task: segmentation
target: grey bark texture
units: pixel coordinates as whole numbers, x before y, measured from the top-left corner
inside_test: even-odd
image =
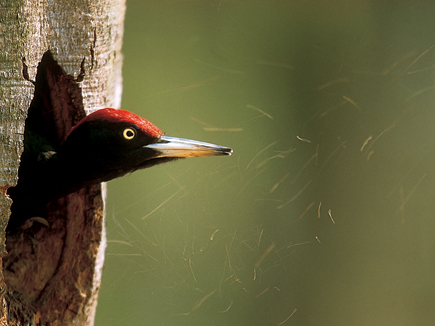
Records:
[[[40,1],[0,0],[0,209],[0,256],[4,265],[8,258],[5,245],[5,231],[10,214],[11,199],[7,195],[7,189],[16,185],[21,154],[23,150],[23,137],[25,121],[34,91],[34,85],[23,77],[23,59],[28,67],[29,80],[34,80],[39,62],[46,51],[50,50],[54,57],[67,74],[77,77],[80,72],[80,63],[84,60],[85,77],[80,84],[84,107],[87,113],[103,107],[119,108],[122,89],[122,56],[121,52],[125,6],[125,0],[104,0],[98,1],[74,0]],[[0,268],[0,325],[23,325],[28,323],[38,325],[93,325],[104,257],[105,238],[104,221],[104,200],[99,186],[72,195],[59,205],[66,207],[67,214],[83,214],[74,218],[79,219],[86,215],[92,219],[92,229],[67,229],[63,235],[64,249],[59,252],[58,268],[53,271],[43,288],[26,292],[27,285],[23,280],[29,281],[29,271],[37,275],[40,262],[30,263],[38,246],[33,245],[31,254],[24,255],[22,249],[16,249],[14,259],[18,260],[25,256],[27,262],[20,267],[20,273],[12,273]],[[76,247],[67,245],[80,241],[73,235],[75,231],[89,238]],[[80,253],[75,252],[78,247],[83,253],[82,257],[89,257],[90,261],[80,260]],[[24,288],[19,288],[19,284],[26,284]],[[49,254],[42,251],[38,254]],[[56,303],[63,303],[56,307]]]

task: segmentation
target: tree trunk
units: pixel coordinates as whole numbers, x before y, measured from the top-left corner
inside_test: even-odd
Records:
[[[0,256],[0,325],[22,325],[30,323],[36,325],[93,325],[104,257],[105,239],[103,197],[99,186],[86,188],[50,204],[46,211],[50,216],[50,228],[42,228],[29,239],[21,235],[6,239],[5,231],[11,211],[11,200],[8,196],[8,188],[14,187],[17,183],[26,117],[33,98],[35,88],[31,81],[36,80],[37,66],[48,49],[63,70],[61,79],[78,84],[77,90],[87,113],[103,107],[120,107],[122,84],[121,74],[122,56],[121,51],[125,5],[125,0],[105,0],[97,2],[83,0],[35,1],[20,1],[0,0],[0,45],[2,49],[0,60],[0,138]],[[62,132],[66,133],[72,125],[67,121]],[[68,94],[72,86],[62,84]],[[64,110],[61,104],[55,110]],[[71,103],[77,98],[72,96]],[[6,252],[6,240],[9,253]]]

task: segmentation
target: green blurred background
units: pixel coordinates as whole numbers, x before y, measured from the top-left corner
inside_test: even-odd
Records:
[[[182,160],[143,171],[109,182],[107,204],[108,246],[95,325],[217,325],[332,325],[435,325],[435,319],[435,143],[435,4],[428,1],[236,1],[232,0],[188,1],[129,1],[127,5],[124,42],[124,87],[122,107],[149,119],[168,135],[216,143],[234,148],[233,156]]]

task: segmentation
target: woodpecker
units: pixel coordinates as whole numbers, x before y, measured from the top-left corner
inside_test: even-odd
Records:
[[[68,174],[70,188],[74,190],[79,186],[108,181],[134,171],[177,159],[192,157],[232,155],[232,149],[218,145],[192,140],[166,136],[155,125],[131,112],[122,110],[108,108],[96,111],[87,116],[72,128],[65,141],[58,151],[56,160],[61,167],[70,167],[72,171],[79,171],[79,173]]]
[[[94,111],[82,119],[72,128],[64,141],[56,148],[47,143],[45,139],[29,131],[25,133],[24,148],[17,186],[9,189],[9,194],[14,201],[13,206],[32,207],[67,195],[89,185],[105,182],[132,172],[166,162],[187,157],[228,156],[233,152],[231,148],[193,140],[166,136],[162,131],[150,122],[129,111],[110,108]]]

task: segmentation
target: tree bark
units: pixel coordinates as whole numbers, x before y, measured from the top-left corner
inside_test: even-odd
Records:
[[[34,94],[34,85],[27,80],[35,80],[38,65],[44,53],[50,50],[59,65],[65,73],[80,82],[83,106],[87,113],[103,107],[120,107],[122,84],[121,74],[122,56],[121,51],[125,5],[125,0],[105,0],[97,2],[83,0],[35,1],[20,1],[0,0],[0,45],[2,49],[0,57],[0,216],[0,272],[0,324],[5,325],[23,325],[28,323],[38,325],[93,325],[104,257],[105,238],[104,221],[104,197],[99,186],[83,189],[56,202],[47,209],[52,220],[50,232],[43,229],[30,240],[23,237],[8,238],[9,255],[5,248],[6,239],[5,232],[10,214],[11,199],[7,195],[8,188],[16,186],[22,150],[25,120]],[[51,246],[57,248],[57,256],[50,250]],[[61,242],[53,242],[53,235]],[[52,271],[47,272],[49,264]]]

